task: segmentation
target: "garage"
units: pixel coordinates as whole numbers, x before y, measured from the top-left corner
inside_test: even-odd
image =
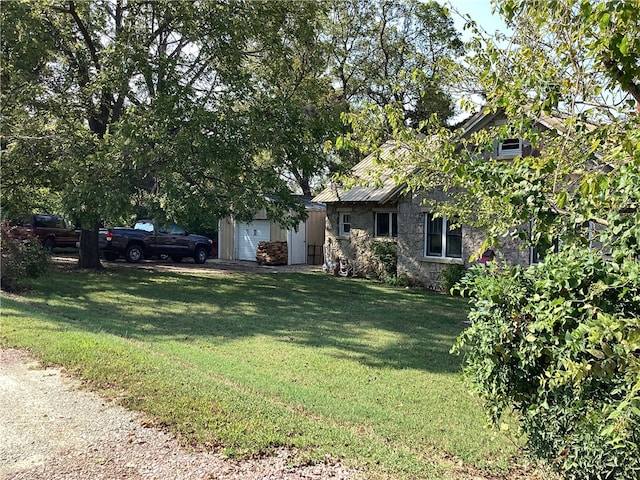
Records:
[[[285,260],[289,265],[302,264],[322,264],[323,258],[323,248],[326,217],[326,208],[324,204],[319,204],[311,201],[310,197],[298,196],[299,200],[304,206],[307,213],[306,220],[300,223],[297,229],[282,226],[276,221],[267,219],[267,211],[263,209],[255,213],[252,219],[247,222],[243,222],[231,216],[220,219],[218,226],[218,258],[225,260],[239,260],[256,262],[256,255],[259,242],[266,242],[272,245],[284,242],[287,248]]]
[[[255,261],[258,243],[262,241],[266,242],[270,241],[270,222],[267,220],[255,220],[250,223],[237,223],[237,253],[236,258],[240,260],[246,260]]]

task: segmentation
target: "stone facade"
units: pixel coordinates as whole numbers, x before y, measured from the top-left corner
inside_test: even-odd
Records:
[[[375,211],[397,211],[397,203],[382,206],[374,202],[356,202],[348,203],[327,203],[325,242],[325,260],[337,261],[336,260],[346,261],[354,267],[356,275],[365,277],[381,275],[384,269],[383,265],[373,252],[371,246],[373,241],[394,241],[394,239],[383,239],[375,238]],[[351,226],[349,235],[340,235],[340,216],[344,213],[348,213],[351,218]]]
[[[397,243],[397,275],[407,278],[411,283],[420,285],[430,289],[441,290],[441,276],[443,269],[450,265],[459,265],[470,266],[470,256],[479,254],[486,236],[479,230],[463,224],[462,229],[462,258],[448,258],[430,257],[425,255],[425,217],[429,210],[422,204],[421,199],[408,195],[399,199],[397,203],[381,205],[373,202],[327,203],[325,259],[347,261],[355,267],[356,274],[360,276],[377,276],[382,273],[383,267],[372,251],[371,245],[372,241],[391,241]],[[500,249],[497,253],[497,260],[513,264],[529,265],[529,250],[524,248],[515,240],[504,238]],[[375,238],[375,212],[396,209],[398,220],[398,238]],[[348,236],[339,235],[339,222],[341,213],[349,213],[351,221],[351,230]],[[429,196],[433,200],[438,200],[438,193]]]
[[[462,258],[442,258],[425,256],[425,218],[429,210],[422,204],[420,199],[414,199],[406,196],[403,201],[399,203],[398,214],[398,275],[403,276],[418,284],[430,289],[441,290],[441,271],[451,265],[463,265],[468,266],[470,256],[480,250],[485,237],[479,230],[471,228],[465,225],[462,226]]]
[[[325,257],[346,259],[358,266],[355,272],[376,272],[379,267],[371,250],[372,242],[381,240],[374,237],[376,211],[386,211],[380,209],[393,208],[397,214],[397,237],[385,239],[397,243],[397,275],[408,278],[412,282],[433,289],[442,289],[441,274],[450,265],[469,266],[471,256],[479,257],[486,237],[481,231],[464,224],[461,229],[461,258],[426,256],[426,218],[429,211],[419,198],[415,198],[411,195],[401,196],[404,187],[395,184],[392,174],[381,178],[382,185],[357,186],[347,190],[335,185],[326,188],[316,198],[327,205]],[[498,262],[526,266],[530,265],[530,252],[518,238],[505,237],[501,239],[501,245],[495,256]],[[523,155],[538,155],[528,142],[515,139],[503,139],[502,143],[495,140],[493,151],[481,152],[488,158],[508,159]],[[465,138],[469,138],[475,133],[488,128],[506,126],[509,121],[503,112],[484,113],[480,112],[468,120],[463,127]],[[367,171],[375,166],[376,156],[371,154],[360,162],[351,172],[356,177],[366,179]],[[351,231],[349,235],[339,236],[340,213],[349,211],[351,218]],[[388,157],[402,155],[395,142],[387,142],[381,148],[380,155]],[[443,192],[429,192],[428,200],[438,202],[448,200]],[[547,118],[537,126],[543,131],[553,127],[554,119]],[[452,244],[458,247],[460,241],[452,236]],[[442,235],[442,245],[449,241],[449,237]],[[433,234],[434,246],[438,239],[438,232]],[[436,245],[434,252],[439,251]]]

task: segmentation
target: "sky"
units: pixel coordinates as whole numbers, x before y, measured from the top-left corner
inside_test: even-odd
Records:
[[[497,30],[502,31],[506,31],[506,26],[498,14],[491,15],[492,6],[490,0],[439,0],[441,4],[449,5],[462,14],[467,14],[489,33],[492,34]],[[457,30],[461,32],[464,40],[468,40],[469,31],[464,31],[463,28],[465,22],[460,16],[452,12],[452,16],[454,20]]]

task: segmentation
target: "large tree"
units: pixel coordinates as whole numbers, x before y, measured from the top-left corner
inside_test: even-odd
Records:
[[[306,194],[311,194],[313,183],[327,173],[350,165],[351,156],[325,147],[346,128],[340,121],[342,112],[361,109],[368,102],[398,104],[415,122],[437,111],[443,119],[451,113],[451,99],[441,88],[439,59],[460,53],[460,42],[444,9],[434,2],[400,1],[298,2],[276,0],[160,2],[117,0],[86,2],[55,0],[43,2],[16,1],[6,3],[0,11],[2,24],[2,96],[3,212],[29,205],[57,205],[82,226],[80,265],[98,268],[97,229],[101,222],[125,221],[134,214],[161,215],[190,224],[215,224],[218,218],[232,213],[241,219],[263,207],[282,223],[295,220],[286,213],[298,207],[287,188],[296,185]],[[33,203],[37,195],[54,199],[45,203]]]
[[[333,47],[330,52],[331,70],[339,95],[356,108],[364,103],[372,103],[379,106],[394,104],[400,106],[413,126],[437,112],[444,121],[453,113],[451,98],[444,89],[441,67],[441,59],[463,55],[463,45],[447,11],[437,2],[378,0],[338,0],[331,3],[330,18],[326,34]]]
[[[348,170],[357,158],[354,154],[325,147],[339,135],[347,131],[340,117],[343,112],[361,110],[368,102],[380,106],[392,102],[400,105],[415,124],[437,112],[444,122],[453,112],[451,97],[442,89],[441,59],[461,54],[462,44],[446,11],[436,2],[385,0],[340,0],[328,2],[306,2],[308,8],[297,15],[305,15],[304,21],[283,29],[275,56],[254,58],[255,107],[266,112],[265,134],[270,138],[269,150],[264,153],[278,170],[307,195],[311,194],[313,185],[330,173]],[[280,18],[274,17],[270,22],[278,22]]]
[[[240,217],[265,206],[273,216],[296,206],[284,183],[270,166],[256,160],[263,140],[254,126],[260,122],[238,106],[250,91],[250,76],[245,69],[253,55],[263,54],[272,42],[269,36],[279,38],[281,25],[265,26],[264,19],[283,9],[283,2],[153,2],[127,0],[81,1],[9,2],[2,5],[3,54],[2,129],[3,170],[13,172],[10,178],[3,174],[4,192],[27,181],[51,187],[60,193],[67,211],[82,227],[80,266],[98,267],[97,230],[100,221],[111,221],[144,206],[148,211],[158,211],[179,220],[199,211],[212,222],[231,211]],[[287,10],[287,22],[296,23],[295,7]]]
[[[460,134],[428,122],[422,127],[429,139],[419,139],[400,110],[387,107],[384,115],[354,118],[360,134],[375,137],[379,129],[372,119],[392,126],[395,139],[414,151],[405,163],[380,164],[380,169],[395,169],[398,179],[416,191],[444,188],[452,201],[433,205],[440,213],[486,230],[488,244],[499,249],[501,238],[518,236],[525,246],[562,245],[558,253],[548,249],[543,264],[527,269],[501,264],[488,269],[474,268],[460,288],[472,297],[471,325],[459,340],[467,359],[466,370],[496,423],[504,412],[514,411],[526,435],[528,448],[570,479],[637,479],[640,472],[640,171],[640,3],[628,1],[563,0],[558,2],[506,0],[495,3],[513,33],[507,38],[473,38],[473,53],[458,67],[460,87],[474,79],[474,93],[482,93],[487,102],[481,108],[488,112],[502,109],[510,119],[508,125],[476,135],[460,149]],[[530,142],[540,155],[503,161],[480,154],[492,150],[494,138],[512,138],[516,136]],[[542,133],[534,127],[539,120],[554,128]]]

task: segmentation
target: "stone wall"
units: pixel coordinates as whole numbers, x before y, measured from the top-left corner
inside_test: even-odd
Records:
[[[324,260],[329,259],[333,261],[338,259],[347,261],[355,267],[355,275],[363,277],[377,276],[383,271],[383,267],[372,251],[371,243],[374,239],[375,218],[374,209],[380,205],[370,202],[357,202],[352,203],[327,204]],[[339,216],[343,213],[349,213],[351,217],[351,228],[349,236],[339,236]]]
[[[441,290],[441,273],[448,265],[459,264],[467,267],[471,264],[470,259],[471,255],[481,256],[481,247],[487,236],[480,230],[466,225],[462,225],[462,259],[425,257],[424,253],[425,249],[425,216],[430,210],[421,204],[421,199],[407,196],[398,204],[398,274],[406,277],[411,281],[431,289]],[[522,247],[519,241],[504,237],[501,241],[501,248],[496,252],[498,261],[503,261],[512,265],[519,264],[525,266],[529,264],[529,250]],[[430,196],[433,199],[438,200],[438,194]]]
[[[398,239],[382,239],[382,241],[396,241],[398,254],[397,274],[406,278],[412,283],[436,290],[441,290],[441,271],[451,265],[470,265],[470,257],[475,254],[479,256],[482,245],[486,237],[482,231],[463,225],[462,230],[462,259],[425,257],[425,215],[430,210],[422,204],[420,199],[408,195],[392,206],[397,208],[398,216]],[[375,211],[379,204],[368,202],[355,202],[353,203],[327,204],[325,251],[325,259],[345,259],[354,265],[358,276],[379,276],[383,271],[383,266],[371,251],[371,242],[380,240],[374,237]],[[520,264],[524,266],[529,265],[529,250],[522,248],[520,243],[516,240],[505,238],[499,251],[496,251],[498,261],[504,261],[510,264]],[[351,231],[349,236],[339,236],[339,215],[347,211],[351,216]],[[438,194],[430,196],[438,201]]]

